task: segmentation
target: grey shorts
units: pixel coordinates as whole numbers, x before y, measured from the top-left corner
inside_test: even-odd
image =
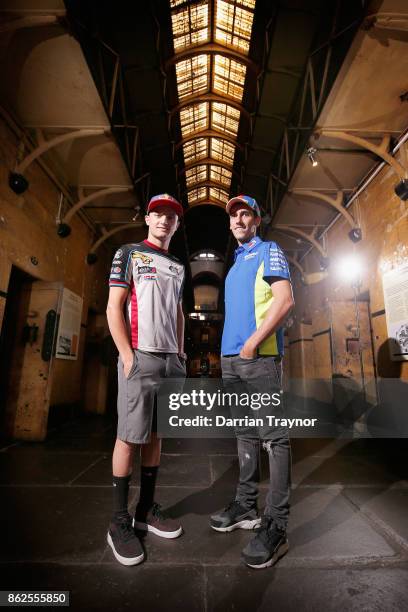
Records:
[[[118,414],[118,423],[117,436],[120,440],[135,443],[144,444],[149,442],[156,408],[156,397],[160,385],[160,381],[166,378],[185,378],[186,372],[184,361],[179,358],[177,354],[169,353],[151,353],[135,349],[132,367],[127,378],[125,378],[122,359],[118,358],[118,400],[117,404]]]

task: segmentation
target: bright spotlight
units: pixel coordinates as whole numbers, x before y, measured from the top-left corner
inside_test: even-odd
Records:
[[[348,282],[354,283],[360,279],[362,274],[363,268],[361,260],[358,256],[354,255],[349,255],[339,260],[336,267],[338,276],[343,280]]]

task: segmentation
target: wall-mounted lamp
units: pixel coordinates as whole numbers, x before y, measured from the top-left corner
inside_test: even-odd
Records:
[[[57,228],[57,235],[62,238],[65,238],[70,235],[71,231],[71,229],[69,225],[65,223],[60,223]]]
[[[8,183],[10,188],[18,195],[22,194],[28,189],[29,183],[27,179],[21,174],[13,172],[9,172],[9,179]]]
[[[97,262],[98,258],[98,257],[96,253],[91,252],[89,253],[88,254],[86,260],[88,264],[89,265],[93,265]]]
[[[313,167],[316,167],[318,164],[317,158],[316,157],[317,149],[313,147],[309,147],[306,152],[306,154],[308,157]]]
[[[353,228],[353,229],[349,231],[348,236],[353,243],[355,243],[359,242],[362,238],[362,232],[360,228]]]
[[[408,179],[402,179],[394,188],[394,190],[396,194],[400,199],[404,201],[408,199]]]
[[[321,271],[326,271],[328,268],[330,263],[330,259],[327,257],[321,257],[319,263],[320,272]]]

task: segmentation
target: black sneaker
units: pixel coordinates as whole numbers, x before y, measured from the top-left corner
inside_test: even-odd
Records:
[[[158,536],[168,539],[173,539],[179,537],[182,533],[182,527],[178,521],[167,516],[162,510],[160,505],[155,502],[150,510],[144,511],[138,504],[132,524],[135,529],[142,531],[148,531],[153,533]]]
[[[128,515],[120,519],[115,519],[111,522],[107,536],[107,541],[112,550],[115,557],[121,564],[129,566],[138,564],[144,560],[144,553],[139,540],[136,535],[132,526],[131,517]]]
[[[257,531],[257,535],[249,542],[242,552],[242,559],[247,566],[257,569],[265,568],[273,565],[288,551],[289,547],[287,536],[285,531],[279,529],[274,525],[272,517],[264,516],[263,515],[260,528]]]
[[[251,508],[249,510],[241,505],[237,500],[234,500],[223,510],[216,513],[210,517],[210,526],[215,530],[221,532],[229,532],[238,528],[250,530],[259,525],[261,521],[256,507]]]

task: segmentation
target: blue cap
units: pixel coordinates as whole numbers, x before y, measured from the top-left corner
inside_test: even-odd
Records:
[[[255,216],[261,217],[260,209],[255,199],[247,195],[243,195],[241,194],[229,200],[226,206],[226,212],[229,214],[232,206],[237,203],[245,204],[254,212]]]

